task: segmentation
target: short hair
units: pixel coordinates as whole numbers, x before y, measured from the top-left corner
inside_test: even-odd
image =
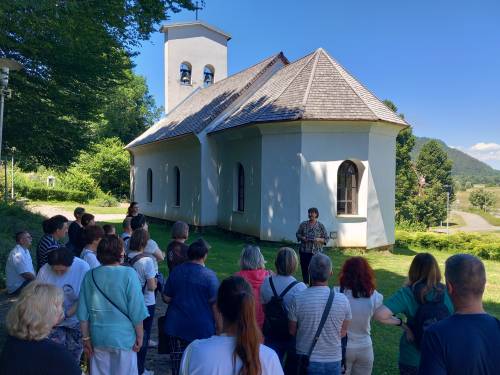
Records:
[[[62,289],[54,285],[43,283],[37,281],[33,281],[22,290],[18,299],[14,303],[7,314],[6,321],[6,327],[9,334],[22,340],[32,341],[39,340],[46,338],[62,313],[64,296]]]
[[[51,266],[58,265],[62,265],[68,267],[72,265],[74,260],[74,256],[73,252],[69,249],[65,247],[59,247],[49,251],[47,255],[47,263]]]
[[[139,214],[131,218],[131,227],[134,231],[139,228],[142,228],[146,223],[146,219],[144,215],[143,214]]]
[[[78,216],[82,216],[85,212],[85,208],[81,207],[76,207],[74,210],[74,215],[76,219]]]
[[[56,215],[46,220],[42,223],[44,233],[51,234],[55,233],[58,230],[62,229],[64,226],[68,221],[68,220],[65,216],[61,215]]]
[[[134,230],[130,238],[128,247],[130,251],[143,251],[146,246],[150,238],[148,231],[142,228],[137,228],[139,229]]]
[[[121,263],[122,259],[123,247],[124,247],[122,239],[115,235],[108,235],[103,238],[99,243],[96,253],[97,254],[97,258],[102,265],[108,265],[116,263]]]
[[[115,227],[113,225],[109,224],[106,224],[102,227],[106,236],[107,235],[113,234],[113,231],[115,231]]]
[[[298,264],[298,260],[296,252],[292,248],[288,247],[283,247],[279,249],[279,250],[276,256],[275,264],[277,273],[278,275],[289,276],[294,274],[297,269]]]
[[[475,256],[468,254],[456,254],[447,259],[445,263],[445,274],[447,282],[452,285],[454,294],[461,298],[466,298],[464,299],[482,297],[485,288],[486,280],[486,274],[483,262]]]
[[[315,213],[317,218],[319,218],[319,212],[317,208],[316,207],[312,207],[308,209],[308,214],[311,213]]]
[[[96,240],[101,239],[104,237],[105,233],[102,227],[101,227],[97,225],[87,225],[83,230],[83,237],[85,244],[86,245],[90,244]]]
[[[94,215],[93,215],[89,213],[85,213],[82,215],[81,222],[82,226],[87,226],[91,221],[95,219]]]
[[[332,263],[330,258],[326,255],[321,253],[316,253],[311,259],[308,269],[311,281],[326,282],[329,278],[331,274],[332,270]]]
[[[258,246],[254,245],[246,244],[243,249],[240,256],[240,266],[241,270],[248,270],[265,269],[265,260]]]
[[[27,234],[29,234],[29,232],[25,230],[21,231],[19,231],[15,233],[15,238],[14,236],[16,243],[19,243],[24,235]]]
[[[171,233],[171,237],[174,239],[186,239],[188,238],[189,230],[189,225],[186,223],[182,221],[178,221],[173,224]]]
[[[210,247],[210,246],[204,239],[200,238],[192,243],[189,247],[187,253],[188,259],[191,260],[198,260],[203,258],[207,254]]]
[[[123,220],[122,227],[124,229],[131,227],[131,223],[132,217],[127,217]]]

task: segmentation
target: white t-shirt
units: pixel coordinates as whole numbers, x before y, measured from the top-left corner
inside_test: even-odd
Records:
[[[143,293],[146,306],[156,305],[155,296],[154,291],[150,291],[146,286],[147,280],[155,277],[156,273],[152,259],[148,256],[149,257],[144,257],[136,261],[133,266],[138,276]],[[130,252],[128,256],[130,260],[141,253],[138,252]]]
[[[309,350],[320,321],[330,293],[330,288],[326,286],[312,286],[299,293],[297,293],[289,309],[288,318],[292,321],[297,322],[296,349],[299,354],[307,354]],[[345,295],[340,293],[335,293],[334,299],[330,311],[310,359],[311,362],[334,362],[342,360],[341,345],[341,328],[344,321],[352,318],[349,302]]]
[[[82,259],[88,263],[90,267],[90,269],[93,269],[100,266],[101,265],[96,256],[96,253],[90,249],[84,248],[80,256],[81,258]]]
[[[348,335],[347,348],[363,348],[372,346],[372,341],[370,336],[371,326],[370,321],[375,311],[383,302],[383,296],[375,290],[370,298],[354,298],[352,295],[351,290],[345,290],[344,294],[349,301],[352,315],[352,319],[348,329]],[[340,293],[339,287],[335,287],[336,293]]]
[[[158,245],[154,240],[150,239],[149,239],[144,250],[144,253],[148,255],[153,261],[155,272],[158,273],[158,263],[156,258],[153,254],[158,250],[160,250]],[[130,240],[129,238],[125,244],[125,249],[128,257],[131,258],[130,253],[131,253],[129,249]]]
[[[47,263],[40,269],[37,276],[37,280],[60,287],[64,293],[64,301],[63,305],[65,314],[78,301],[81,284],[86,273],[90,268],[88,263],[79,258],[75,257],[73,263],[63,275],[58,275],[53,272],[51,266]],[[69,326],[71,327],[78,324],[76,313],[70,317],[65,317],[67,318],[58,325],[62,326]]]
[[[219,336],[215,335],[207,339],[195,340],[186,348],[182,358],[180,370],[180,375],[227,375],[238,374],[242,366],[242,362],[238,356],[234,367],[233,366],[233,354],[237,338],[229,336]],[[275,352],[267,346],[260,345],[260,359],[262,370],[262,375],[282,375],[283,371],[279,360]]]
[[[24,249],[21,245],[17,244],[11,251],[8,256],[5,268],[6,278],[6,284],[8,293],[13,293],[22,285],[25,280],[21,275],[23,273],[31,273],[35,276],[35,273],[30,253],[28,249]]]
[[[284,291],[286,287],[296,280],[293,276],[272,275],[273,283],[277,294],[280,295],[282,291]],[[285,295],[283,299],[284,306],[287,311],[293,300],[295,295],[308,287],[303,282],[299,282],[299,283],[293,286]],[[274,295],[269,280],[271,276],[265,279],[261,286],[260,291],[261,302],[263,305],[269,303]]]

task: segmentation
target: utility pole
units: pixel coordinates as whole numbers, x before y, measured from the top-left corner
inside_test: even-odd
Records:
[[[12,146],[11,151],[11,200],[14,201],[15,194],[14,189],[14,153],[16,152],[16,148]]]
[[[449,210],[450,192],[451,186],[449,185],[444,185],[444,188],[446,188],[447,198],[447,202],[446,209],[447,213],[446,218],[446,231],[448,236],[449,234]]]

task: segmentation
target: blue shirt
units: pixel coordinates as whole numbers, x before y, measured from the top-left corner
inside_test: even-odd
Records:
[[[500,357],[499,353],[500,343],[500,321],[487,314],[455,314],[434,324],[425,332],[421,348],[421,361],[418,374],[425,375],[443,375],[448,374],[459,375],[463,374],[486,375],[498,374],[500,370]]]
[[[94,347],[103,348],[112,348],[124,350],[131,350],[136,338],[134,326],[140,323],[149,315],[145,305],[140,283],[134,268],[121,266],[101,266],[87,272],[81,286],[77,315],[79,320],[89,322],[91,340]],[[105,298],[96,287],[92,278],[92,271],[99,287],[129,318],[122,313]]]
[[[208,338],[215,334],[215,323],[211,306],[215,303],[219,284],[215,272],[201,265],[189,262],[177,266],[172,271],[165,285],[164,294],[172,298],[167,311],[164,330],[169,335],[180,338],[189,342],[198,339]]]

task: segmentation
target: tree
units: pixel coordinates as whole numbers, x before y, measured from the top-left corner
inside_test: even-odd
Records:
[[[417,181],[411,158],[411,152],[415,144],[415,136],[413,135],[411,126],[399,131],[396,141],[396,187],[395,198],[396,220],[398,222],[402,220],[412,221],[411,215],[410,202],[409,198],[416,194],[417,188]],[[388,108],[397,113],[398,109],[392,101],[385,99],[384,103]],[[400,117],[404,118],[404,114],[398,114]]]
[[[10,86],[15,94],[6,107],[5,116],[5,141],[9,147],[14,146],[20,151],[18,155],[24,167],[33,167],[39,164],[61,167],[67,166],[76,155],[74,151],[84,148],[89,144],[93,136],[89,124],[98,120],[103,103],[111,92],[125,80],[133,64],[131,60],[141,42],[149,37],[159,22],[167,18],[168,13],[178,11],[183,8],[194,10],[192,0],[109,0],[103,1],[11,0],[0,2],[0,56],[14,59],[24,64],[25,70],[11,75]]]
[[[129,155],[120,139],[116,138],[108,138],[99,143],[91,145],[90,150],[81,152],[76,161],[70,170],[75,175],[81,174],[90,176],[93,180],[98,182],[100,189],[106,193],[108,192],[117,197],[128,196],[130,187],[129,180]]]
[[[490,208],[494,206],[496,202],[496,198],[493,192],[487,191],[483,189],[474,190],[470,193],[469,200],[472,206],[480,209],[486,212]]]
[[[107,99],[102,110],[102,120],[96,124],[96,133],[100,139],[112,137],[117,137],[126,144],[139,135],[160,118],[162,109],[157,107],[153,98],[149,93],[145,78],[129,72],[126,82],[114,90]]]

